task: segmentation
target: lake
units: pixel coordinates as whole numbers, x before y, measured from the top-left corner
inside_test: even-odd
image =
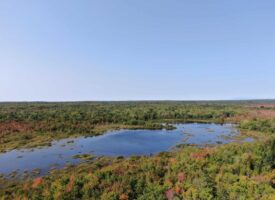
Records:
[[[234,137],[240,134],[233,124],[222,124],[185,123],[187,124],[175,124],[176,129],[172,130],[130,130],[126,129],[111,131],[99,136],[89,137],[83,137],[64,139],[52,142],[52,146],[29,149],[14,150],[0,154],[0,174],[8,175],[12,173],[22,174],[34,170],[41,175],[48,173],[52,169],[61,168],[69,164],[75,164],[84,161],[74,156],[78,154],[91,154],[97,156],[124,156],[126,157],[134,155],[150,155],[165,151],[171,151],[176,145],[181,144],[210,145],[223,144],[235,141]],[[251,142],[252,138],[246,138],[243,141]]]

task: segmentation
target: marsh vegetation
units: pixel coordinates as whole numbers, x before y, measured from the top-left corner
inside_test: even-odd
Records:
[[[244,138],[249,136],[254,138],[253,142],[236,142],[211,146],[178,145],[177,150],[158,153],[152,156],[134,155],[127,157],[110,157],[102,156],[95,159],[86,153],[76,155],[76,159],[83,159],[79,165],[69,165],[62,169],[53,169],[49,175],[43,176],[27,176],[21,178],[0,176],[0,195],[2,199],[114,199],[122,200],[133,199],[262,199],[275,199],[275,106],[274,102],[241,102],[92,102],[70,103],[1,103],[0,108],[0,146],[2,152],[8,152],[13,149],[19,149],[33,147],[48,148],[44,145],[50,145],[55,139],[68,138],[67,141],[74,141],[73,137],[80,136],[93,136],[102,134],[107,131],[124,128],[129,129],[153,129],[157,131],[164,128],[171,129],[170,123],[196,122],[235,123]],[[181,134],[186,137],[191,137],[193,133],[187,130],[181,130]],[[208,128],[205,133],[210,135],[215,133],[212,128]],[[74,142],[65,144],[71,146]]]

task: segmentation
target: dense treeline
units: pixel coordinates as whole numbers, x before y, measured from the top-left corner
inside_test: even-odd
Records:
[[[51,140],[61,138],[78,135],[98,135],[109,129],[120,128],[139,128],[158,129],[163,127],[162,122],[169,121],[209,121],[224,122],[225,119],[233,117],[243,111],[239,105],[199,102],[195,103],[183,102],[78,102],[74,103],[6,103],[0,104],[0,151],[22,147],[27,147],[50,144]]]
[[[271,139],[263,143],[230,144],[214,148],[209,148],[201,149],[193,147],[186,147],[176,152],[163,153],[153,157],[133,157],[129,159],[116,158],[118,159],[102,158],[90,163],[86,163],[79,166],[59,171],[50,176],[42,178],[37,178],[32,181],[17,185],[12,184],[0,192],[0,195],[9,199],[87,199],[119,200],[136,199],[142,200],[165,199],[191,199],[195,200],[202,199],[222,199],[226,200],[230,199],[234,200],[239,199],[261,199],[272,200],[275,196],[275,140]]]
[[[28,122],[37,121],[54,121],[59,122],[68,121],[73,122],[88,121],[92,124],[105,123],[135,123],[135,121],[144,121],[160,119],[215,119],[223,117],[229,117],[235,115],[235,110],[227,106],[220,104],[198,104],[178,103],[170,102],[166,103],[164,102],[155,103],[137,102],[113,103],[108,103],[49,103],[19,104],[6,104],[0,105],[0,121],[11,121],[11,120]]]

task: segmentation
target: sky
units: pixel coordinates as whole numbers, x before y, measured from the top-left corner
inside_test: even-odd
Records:
[[[275,0],[260,1],[256,0],[117,0],[73,0],[24,0],[0,0],[0,101],[74,101],[97,100],[179,100],[268,99],[275,99]]]

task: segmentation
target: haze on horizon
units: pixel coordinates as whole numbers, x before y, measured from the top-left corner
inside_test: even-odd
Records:
[[[178,1],[151,0],[127,1],[120,0],[114,1],[103,0],[93,1],[48,0],[38,1],[32,0],[24,1],[0,1],[0,101],[67,101],[90,100],[203,100],[246,99],[275,99],[275,1],[239,0],[223,1],[218,0]]]

